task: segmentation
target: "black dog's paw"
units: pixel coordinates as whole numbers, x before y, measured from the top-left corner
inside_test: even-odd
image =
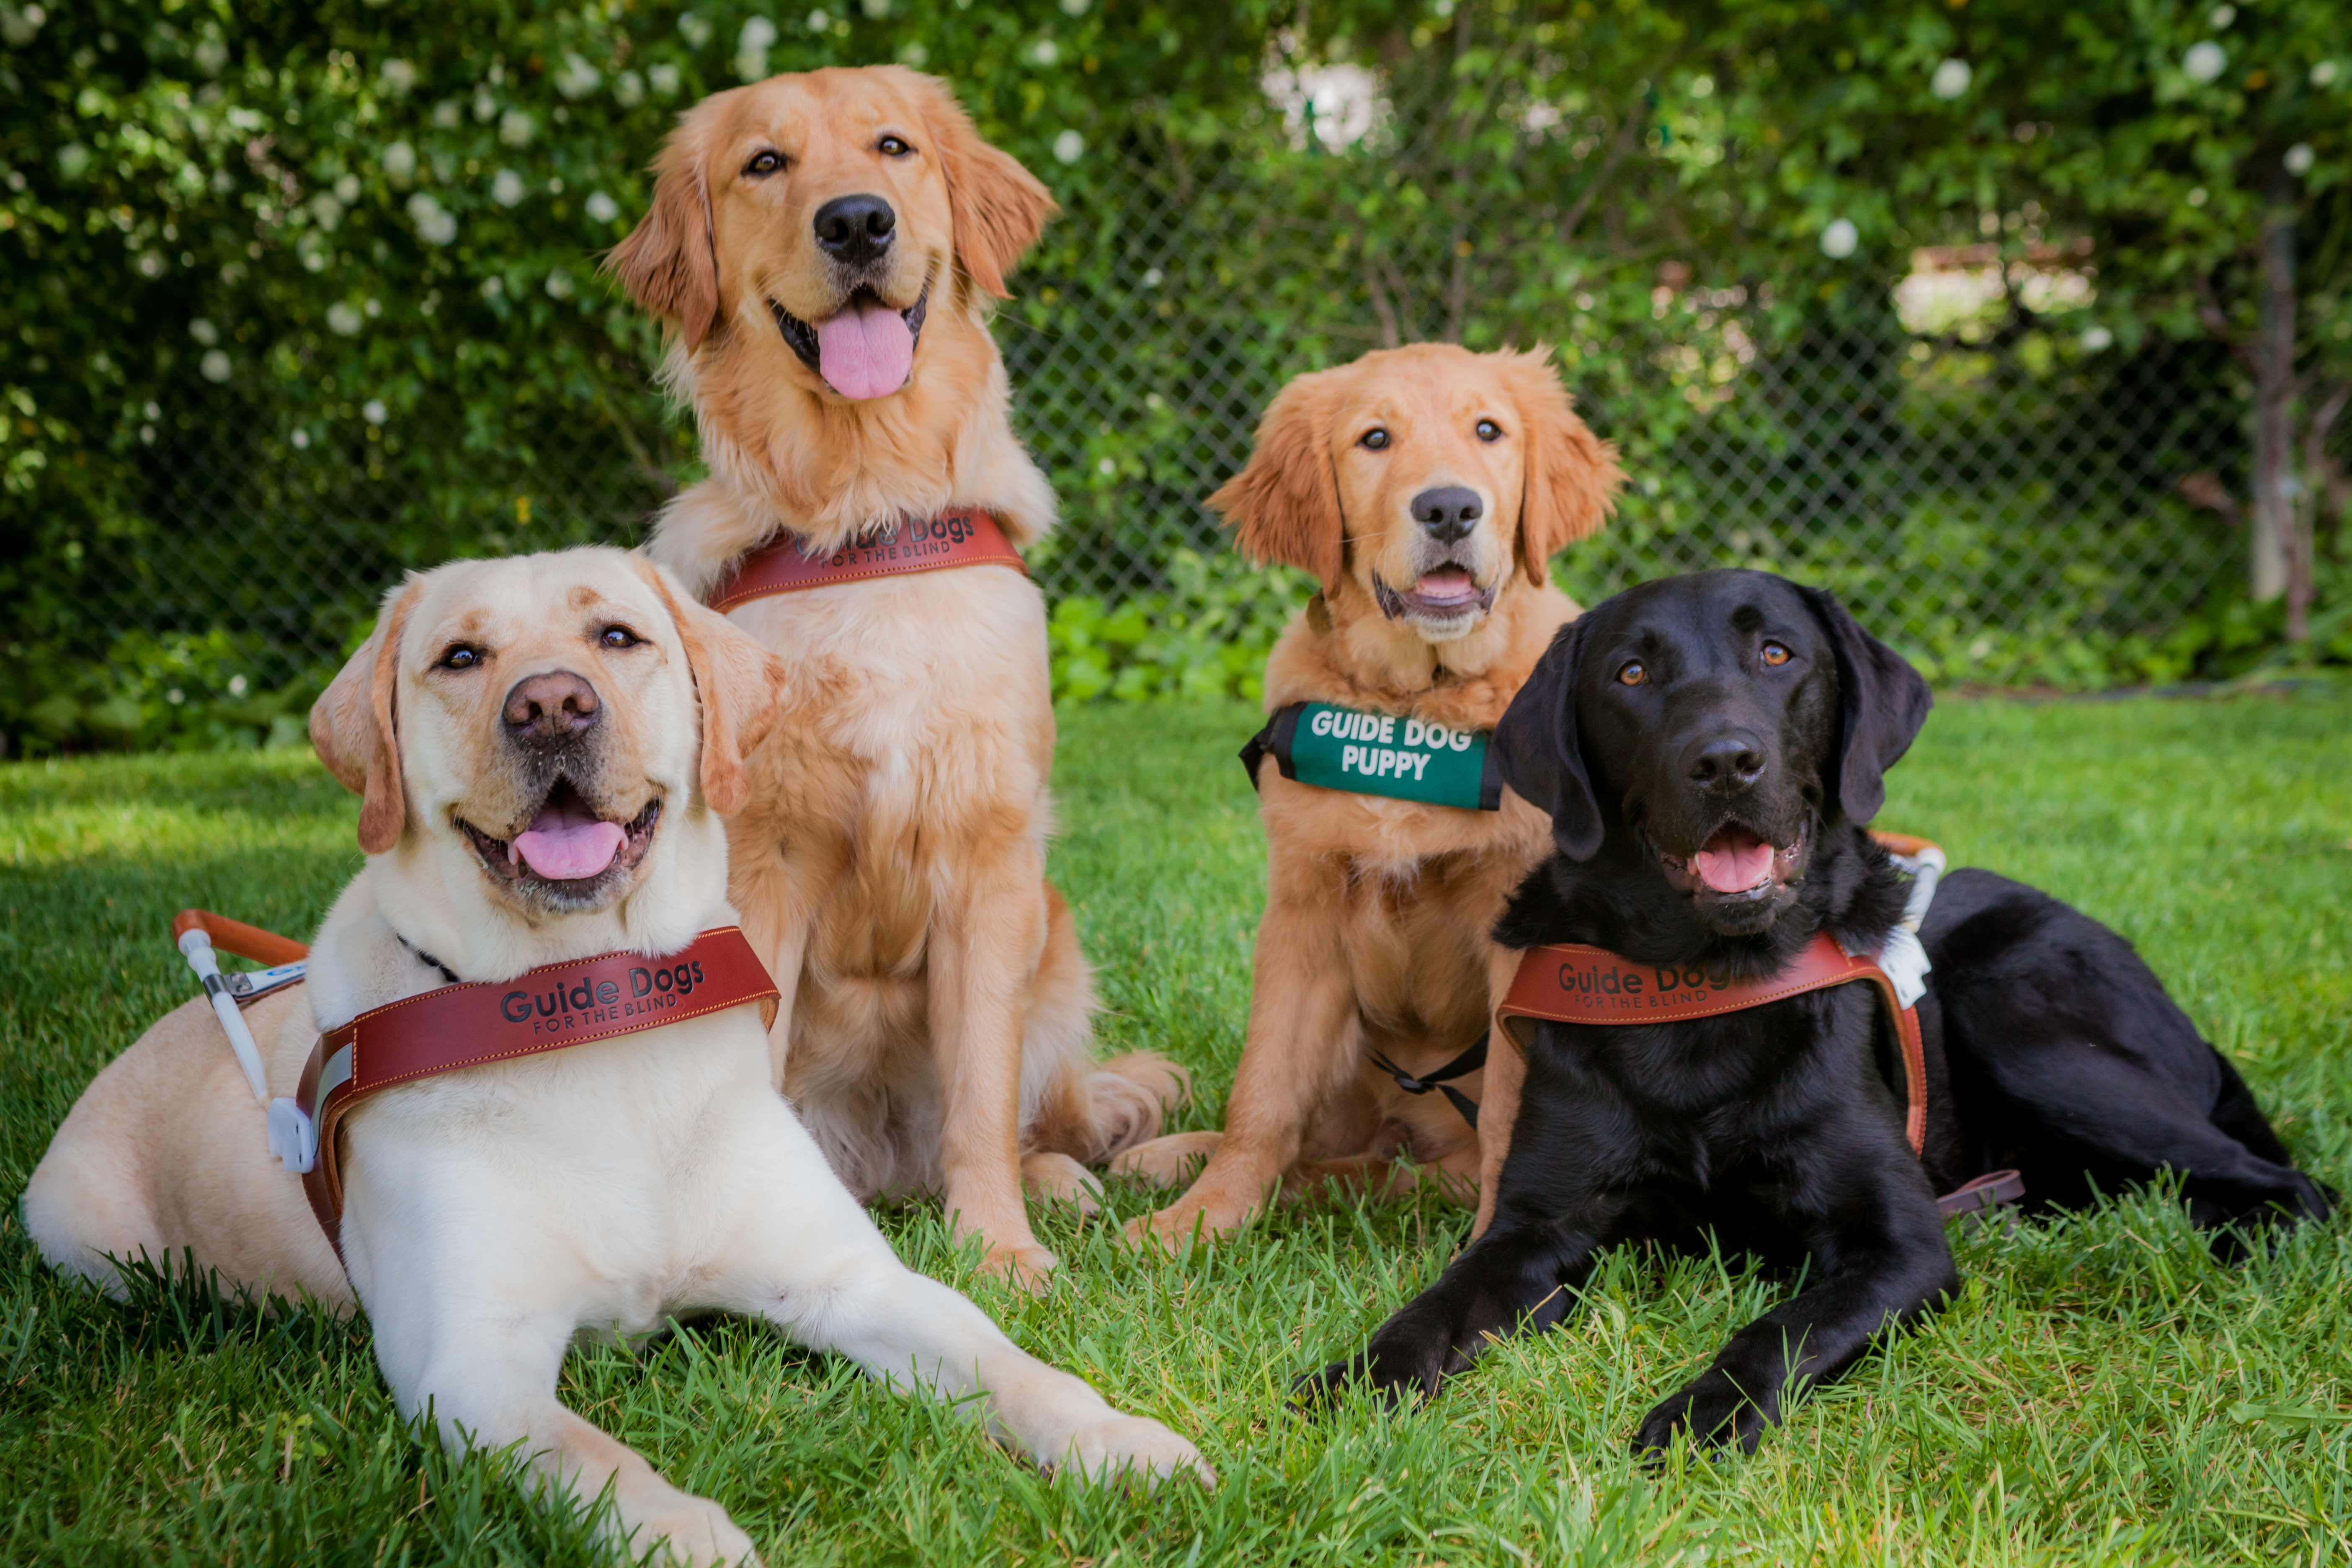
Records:
[[[1777,1421],[1777,1396],[1770,1399],[1769,1407],[1749,1397],[1725,1373],[1712,1370],[1655,1407],[1643,1421],[1633,1444],[1637,1456],[1654,1462],[1665,1457],[1680,1437],[1696,1450],[1720,1451],[1736,1444],[1742,1452],[1753,1453],[1767,1428]]]
[[[1433,1373],[1424,1375],[1391,1355],[1382,1355],[1377,1345],[1346,1361],[1334,1363],[1297,1379],[1291,1387],[1291,1406],[1302,1414],[1313,1415],[1329,1406],[1349,1392],[1370,1394],[1392,1409],[1408,1405],[1434,1394],[1437,1379]]]

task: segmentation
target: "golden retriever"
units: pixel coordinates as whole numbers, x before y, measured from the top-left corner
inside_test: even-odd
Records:
[[[1458,1200],[1489,1191],[1507,1142],[1522,1064],[1507,1046],[1454,1087],[1482,1105],[1476,1131],[1444,1097],[1409,1094],[1371,1059],[1376,1053],[1412,1075],[1435,1071],[1477,1041],[1517,962],[1489,935],[1510,891],[1551,849],[1546,816],[1507,790],[1495,812],[1319,789],[1261,763],[1256,775],[1269,848],[1268,898],[1256,942],[1251,1015],[1223,1131],[1168,1135],[1126,1152],[1113,1166],[1171,1187],[1205,1154],[1207,1166],[1180,1200],[1129,1229],[1167,1243],[1231,1232],[1286,1186],[1299,1193],[1328,1182],[1398,1193],[1429,1172]],[[1265,709],[1317,700],[1473,731],[1490,731],[1574,605],[1548,579],[1549,556],[1601,526],[1622,479],[1613,452],[1579,420],[1545,351],[1475,353],[1450,344],[1387,350],[1289,383],[1267,409],[1250,463],[1211,499],[1251,556],[1307,569],[1322,590],[1285,630],[1266,666]]]
[[[1120,1415],[1081,1381],[1028,1357],[963,1296],[905,1268],[769,1082],[769,1046],[756,1007],[744,1004],[517,1060],[504,1037],[481,1039],[477,1065],[384,1088],[342,1119],[341,1265],[294,1174],[270,1157],[262,1113],[208,1005],[196,1000],[168,1015],[99,1077],[67,1119],[26,1187],[26,1226],[51,1264],[119,1290],[114,1259],[193,1258],[223,1283],[366,1306],[379,1363],[404,1415],[431,1411],[451,1445],[520,1448],[541,1479],[584,1508],[611,1486],[616,1534],[692,1563],[748,1560],[752,1543],[718,1503],[683,1492],[556,1398],[561,1363],[578,1332],[647,1335],[676,1315],[734,1310],[951,1399],[984,1394],[990,1421],[1038,1459],[1097,1477],[1200,1468],[1192,1446],[1150,1419]],[[312,712],[321,759],[364,798],[359,834],[370,858],[329,913],[310,951],[306,984],[260,1000],[247,1016],[275,1090],[290,1096],[319,1037],[365,1010],[611,952],[664,956],[730,925],[721,816],[745,797],[740,751],[772,721],[777,662],[632,554],[591,549],[444,567],[406,583]]]
[[[1034,1283],[1055,1264],[1030,1227],[1023,1190],[1089,1203],[1090,1166],[1153,1134],[1183,1080],[1157,1057],[1091,1059],[1092,991],[1069,910],[1044,878],[1054,739],[1042,595],[1014,571],[976,567],[820,586],[740,604],[730,618],[792,666],[779,724],[747,761],[752,800],[730,826],[733,900],[788,997],[772,1036],[775,1075],[844,1179],[862,1195],[943,1188],[950,1214],[985,1240],[989,1266]],[[1053,493],[1009,426],[1007,376],[986,324],[1004,279],[1055,208],[1043,186],[1010,156],[984,143],[942,83],[898,67],[788,75],[711,96],[687,114],[658,156],[653,207],[608,263],[636,300],[672,328],[667,377],[695,408],[711,476],[667,507],[648,552],[702,595],[751,551],[783,535],[819,553],[960,507],[992,513],[1015,545],[1037,541],[1055,521]]]

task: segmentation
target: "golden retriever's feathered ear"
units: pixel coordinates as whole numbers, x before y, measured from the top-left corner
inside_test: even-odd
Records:
[[[665,605],[681,638],[701,711],[699,786],[706,805],[722,816],[740,811],[750,796],[750,782],[743,760],[772,727],[786,676],[785,666],[721,616],[695,602],[663,570],[640,557],[637,564]]]
[[[1280,562],[1315,574],[1327,595],[1337,591],[1345,559],[1344,527],[1329,447],[1337,402],[1336,371],[1297,375],[1276,395],[1260,424],[1253,454],[1243,470],[1209,497],[1208,504],[1235,529],[1238,547],[1257,563]]]
[[[309,731],[316,753],[337,780],[363,797],[357,838],[362,850],[372,855],[386,852],[398,843],[405,826],[406,811],[397,731],[396,696],[400,647],[409,616],[422,590],[422,581],[412,579],[390,595],[370,639],[355,652],[310,710]]]
[[[1624,481],[1613,444],[1599,439],[1573,411],[1572,402],[1549,358],[1550,349],[1540,345],[1526,353],[1507,356],[1503,367],[1525,434],[1525,466],[1517,553],[1529,584],[1539,586],[1547,583],[1549,558],[1568,544],[1599,531],[1614,509],[1616,493]]]
[[[919,86],[913,89],[928,100],[923,111],[948,186],[952,223],[952,246],[969,278],[980,289],[998,299],[1011,298],[1003,279],[1037,239],[1045,222],[1060,210],[1046,188],[1014,158],[984,142],[943,80],[887,67]]]
[[[715,242],[707,180],[705,116],[699,110],[687,116],[670,135],[652,167],[656,181],[651,207],[629,236],[604,258],[603,268],[619,280],[640,308],[677,327],[688,352],[692,353],[718,321],[719,305]]]

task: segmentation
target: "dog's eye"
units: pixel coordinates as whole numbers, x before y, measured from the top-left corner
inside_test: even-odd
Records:
[[[744,167],[743,173],[747,175],[757,177],[765,177],[781,170],[784,163],[781,154],[772,150],[764,150],[752,157]]]
[[[464,670],[478,667],[483,661],[484,656],[481,649],[462,643],[451,645],[437,662],[439,668],[456,670]]]
[[[1646,669],[1639,660],[1626,662],[1617,673],[1616,679],[1622,685],[1632,686],[1642,684],[1646,679]]]
[[[1359,445],[1368,449],[1381,450],[1390,446],[1390,433],[1381,427],[1373,427],[1360,437]]]
[[[1501,438],[1503,432],[1499,425],[1491,419],[1480,419],[1475,426],[1475,434],[1482,442],[1491,443]]]
[[[1784,646],[1769,640],[1761,646],[1761,660],[1768,666],[1777,667],[1787,663],[1791,657],[1790,651]]]
[[[887,157],[900,158],[908,155],[914,151],[909,143],[896,135],[886,135],[877,142],[877,150]]]
[[[637,646],[644,641],[626,627],[618,624],[605,626],[599,636],[600,646],[609,649],[623,649]]]

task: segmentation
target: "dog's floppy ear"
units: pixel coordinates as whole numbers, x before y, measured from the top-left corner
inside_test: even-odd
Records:
[[[640,308],[677,327],[686,349],[691,353],[718,321],[719,302],[714,235],[706,168],[707,104],[685,117],[669,136],[651,168],[656,179],[651,207],[626,238],[606,255],[602,267],[621,283]]]
[[[1577,861],[1589,860],[1599,849],[1605,834],[1601,807],[1583,763],[1576,715],[1582,619],[1563,626],[1506,710],[1492,738],[1499,776],[1512,790],[1550,816],[1555,844],[1561,853]]]
[[[639,567],[662,600],[681,638],[700,710],[699,790],[707,806],[722,816],[740,811],[750,796],[750,784],[743,760],[772,727],[786,675],[785,666],[723,616],[695,602],[660,568],[639,557]]]
[[[400,647],[410,614],[422,590],[422,581],[412,579],[388,595],[374,629],[314,704],[309,715],[309,731],[315,752],[339,782],[363,797],[357,838],[363,852],[383,854],[397,845],[405,826],[406,810],[397,731],[396,699]]]
[[[1798,590],[1826,634],[1834,656],[1840,695],[1841,717],[1834,781],[1839,805],[1848,819],[1866,824],[1885,804],[1884,773],[1904,755],[1922,728],[1932,706],[1932,694],[1924,678],[1895,651],[1863,630],[1832,592],[1808,587]]]
[[[924,115],[948,186],[954,251],[975,286],[998,299],[1011,298],[1003,279],[1036,240],[1045,222],[1059,210],[1047,189],[1013,157],[984,142],[944,80],[893,67],[882,68],[917,86],[912,90],[926,100]]]
[[[1597,437],[1576,414],[1546,345],[1525,353],[1503,355],[1505,378],[1512,392],[1524,437],[1523,494],[1516,549],[1519,566],[1531,584],[1541,586],[1547,582],[1549,558],[1568,544],[1599,531],[1614,509],[1615,494],[1624,482],[1614,446]]]
[[[1280,562],[1315,574],[1327,595],[1336,592],[1344,566],[1344,526],[1328,447],[1338,398],[1336,370],[1297,375],[1276,394],[1259,426],[1252,456],[1243,470],[1209,497],[1208,504],[1236,530],[1237,543],[1244,552],[1259,563]]]

